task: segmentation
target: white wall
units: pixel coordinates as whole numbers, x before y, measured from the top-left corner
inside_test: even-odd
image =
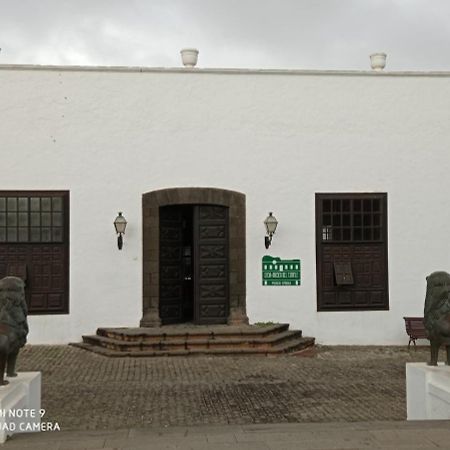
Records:
[[[395,74],[173,70],[45,70],[0,66],[0,135],[3,166],[0,190],[70,189],[70,315],[30,316],[30,343],[60,343],[80,341],[82,334],[93,334],[98,326],[137,326],[141,317],[142,275],[141,195],[154,189],[184,186],[217,187],[239,191],[247,195],[247,309],[251,321],[283,321],[326,344],[407,344],[402,315],[422,315],[426,275],[435,270],[450,270],[449,232],[450,94],[450,74]],[[390,310],[378,312],[316,312],[314,193],[319,192],[373,192],[388,192]],[[284,258],[302,259],[302,287],[262,287],[261,282],[261,257],[267,253]],[[264,219],[271,210],[280,222],[269,253],[264,249]],[[120,210],[129,221],[122,251],[118,251],[112,222]]]

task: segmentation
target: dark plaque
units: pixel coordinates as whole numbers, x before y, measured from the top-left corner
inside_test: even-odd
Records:
[[[350,262],[334,262],[334,267],[336,283],[338,285],[353,285],[354,283],[352,270]]]

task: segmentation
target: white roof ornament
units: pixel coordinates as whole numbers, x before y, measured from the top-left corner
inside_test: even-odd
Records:
[[[370,55],[371,65],[372,69],[376,71],[381,71],[385,68],[386,62],[386,57],[387,57],[386,53],[375,53]]]
[[[187,68],[193,68],[196,66],[199,52],[198,49],[192,48],[185,48],[180,51],[183,65]]]

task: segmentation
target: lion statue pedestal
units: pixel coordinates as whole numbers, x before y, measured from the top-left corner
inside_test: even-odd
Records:
[[[406,363],[406,388],[407,410],[407,420],[450,420],[450,366],[441,363],[437,366],[431,366],[425,363]]]

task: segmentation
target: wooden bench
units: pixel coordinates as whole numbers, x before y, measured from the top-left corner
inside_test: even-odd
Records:
[[[408,349],[412,341],[416,349],[416,339],[428,339],[425,327],[423,322],[424,318],[422,317],[404,317],[406,331],[409,337]]]

